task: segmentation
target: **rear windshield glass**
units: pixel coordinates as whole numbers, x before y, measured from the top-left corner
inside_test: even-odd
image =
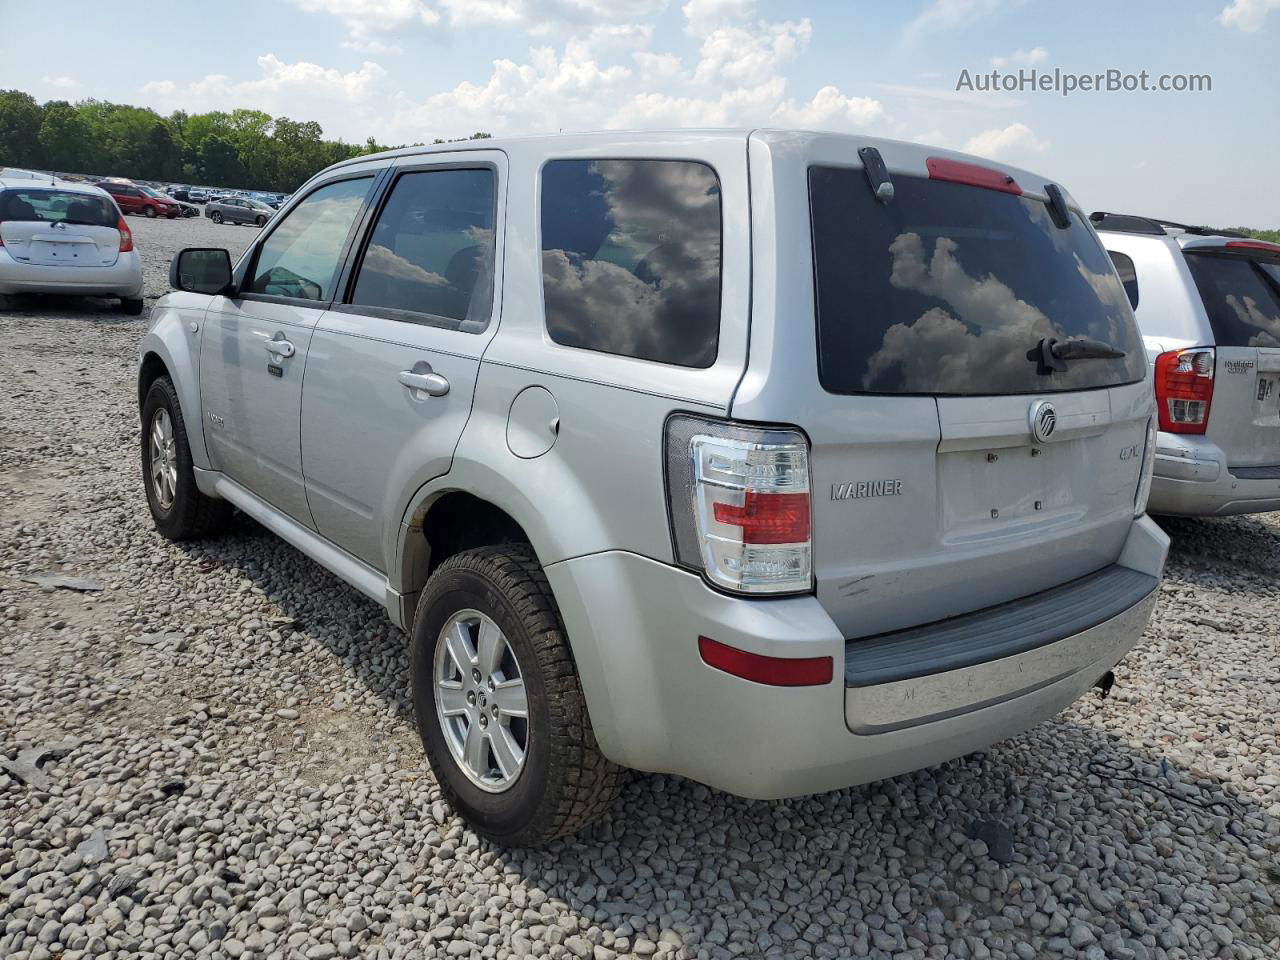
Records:
[[[113,203],[109,198],[78,193],[43,189],[12,189],[0,192],[0,221],[64,222],[77,224],[112,227],[116,226],[119,216]]]
[[[842,393],[992,395],[1080,390],[1138,381],[1145,375],[1145,355],[1126,293],[1097,237],[1077,214],[1068,229],[1056,228],[1043,201],[971,186],[904,176],[894,177],[895,197],[885,205],[875,198],[861,169],[811,167],[810,198],[814,250],[820,381],[828,392]],[[1126,354],[1122,359],[1073,359],[1066,370],[1041,376],[1029,354],[1044,337],[1100,339]]]
[[[1212,327],[1216,345],[1226,347],[1280,347],[1280,268],[1241,257],[1187,252],[1186,259],[1198,288]]]

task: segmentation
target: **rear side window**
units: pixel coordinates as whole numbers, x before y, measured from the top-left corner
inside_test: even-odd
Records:
[[[116,227],[119,217],[114,203],[106,197],[54,190],[28,189],[19,189],[0,192],[0,221],[59,222],[92,226]]]
[[[495,178],[493,170],[485,169],[449,169],[405,173],[397,180],[370,236],[351,298],[352,304],[405,312],[448,321],[448,325],[473,330],[484,329],[491,311],[494,262]]]
[[[1241,257],[1187,252],[1186,259],[1200,294],[1213,331],[1216,345],[1226,347],[1280,347],[1280,277],[1280,268]]]
[[[338,270],[351,228],[372,183],[372,176],[339,181],[325,185],[312,192],[286,216],[264,241],[257,256],[248,290],[253,293],[318,301],[331,300]]]
[[[718,177],[710,167],[698,162],[660,160],[565,160],[549,162],[543,170],[541,230],[544,299],[548,334],[559,344],[687,367],[709,367],[714,363],[718,346],[721,264],[721,198]]]
[[[818,334],[819,374],[823,388],[833,393],[1000,395],[1090,389],[1142,380],[1145,375],[1145,355],[1128,298],[1096,236],[1074,212],[1068,229],[1056,228],[1043,201],[988,189],[916,177],[894,176],[895,197],[885,205],[876,200],[861,169],[814,166],[809,173]],[[1067,371],[1041,376],[1029,354],[1043,338],[1085,337],[1104,341],[1126,354],[1123,358],[1071,361]]]
[[[1114,251],[1107,251],[1115,267],[1131,306],[1136,310],[1139,300],[1139,292],[1135,266],[1131,257],[1125,254]]]

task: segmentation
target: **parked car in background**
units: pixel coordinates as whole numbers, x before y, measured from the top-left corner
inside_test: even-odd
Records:
[[[179,215],[188,218],[201,216],[202,212],[200,207],[193,203],[175,200],[179,207]]]
[[[253,224],[264,226],[276,212],[271,207],[259,201],[242,197],[224,197],[216,200],[210,200],[205,207],[205,215],[216,223]]]
[[[176,200],[186,202],[190,202],[190,190],[187,186],[173,185],[168,188],[165,192],[171,197]]]
[[[622,766],[680,774],[747,797],[781,798],[883,778],[979,749],[1056,714],[1107,674],[1140,637],[1153,608],[1169,540],[1144,513],[1154,450],[1153,397],[1133,312],[1097,235],[1065,189],[1030,172],[913,144],[811,133],[718,131],[581,135],[443,145],[353,159],[318,173],[233,266],[225,250],[183,250],[140,349],[141,470],[155,527],[173,540],[215,532],[233,504],[381,603],[412,636],[410,677],[419,731],[442,791],[477,830],[504,843],[539,843],[574,830],[610,809]]]
[[[172,218],[178,217],[180,211],[176,201],[151,188],[142,186],[128,180],[109,178],[98,182],[94,185],[110,194],[124,213],[142,214],[150,218],[161,216]]]
[[[1098,212],[1091,216],[1120,275],[1139,324],[1153,370],[1159,425],[1150,509],[1157,514],[1224,515],[1280,510],[1280,246],[1241,235],[1145,217]]]
[[[204,189],[192,187],[188,192],[188,198],[190,202],[202,204],[207,202],[209,195]]]
[[[142,313],[143,268],[124,217],[109,195],[93,186],[68,184],[47,185],[24,178],[0,178],[0,297],[24,293],[62,294],[119,297],[125,314]]]

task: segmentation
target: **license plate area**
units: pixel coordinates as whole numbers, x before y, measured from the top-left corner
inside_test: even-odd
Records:
[[[60,264],[71,265],[92,265],[101,260],[96,245],[90,243],[40,240],[33,240],[30,245],[30,261],[37,264],[50,265]]]

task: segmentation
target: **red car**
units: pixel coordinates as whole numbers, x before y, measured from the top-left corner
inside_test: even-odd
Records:
[[[94,185],[111,194],[124,214],[140,213],[150,218],[164,216],[171,219],[180,215],[181,207],[173,199],[150,188],[142,186],[126,180],[103,180]]]

